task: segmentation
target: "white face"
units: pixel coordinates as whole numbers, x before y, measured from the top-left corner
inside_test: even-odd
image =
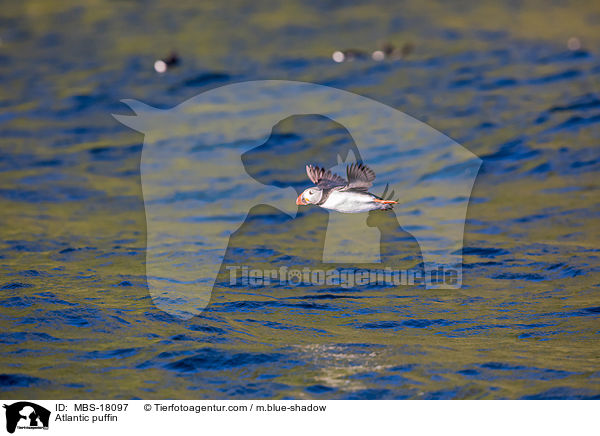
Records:
[[[318,188],[309,188],[304,191],[301,195],[301,199],[302,199],[304,204],[314,204],[318,203],[322,196],[322,190]]]

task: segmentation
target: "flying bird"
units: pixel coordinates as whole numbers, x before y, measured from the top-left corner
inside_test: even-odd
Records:
[[[354,213],[367,212],[378,209],[390,210],[397,201],[387,200],[368,192],[376,176],[373,170],[363,164],[356,163],[346,166],[347,180],[329,170],[311,165],[306,166],[308,177],[316,186],[307,189],[299,195],[296,201],[296,205],[306,205],[313,204],[323,208],[345,213]]]

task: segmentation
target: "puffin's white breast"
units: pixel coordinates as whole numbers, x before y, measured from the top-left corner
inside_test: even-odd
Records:
[[[332,191],[328,198],[321,206],[321,207],[345,213],[354,213],[367,212],[379,208],[379,205],[373,201],[373,197],[369,194],[365,193],[349,192]]]

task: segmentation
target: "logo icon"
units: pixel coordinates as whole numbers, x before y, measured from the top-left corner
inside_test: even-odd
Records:
[[[387,190],[397,193],[398,204],[385,217],[356,213],[330,213],[324,227],[315,232],[308,228],[289,239],[288,248],[308,249],[308,239],[324,238],[317,261],[329,265],[381,264],[382,229],[401,225],[419,244],[426,288],[460,288],[462,284],[462,243],[467,206],[481,159],[451,139],[424,123],[380,102],[332,87],[302,82],[268,80],[236,83],[209,90],[169,110],[160,110],[133,100],[123,100],[136,115],[113,115],[118,121],[145,134],[140,166],[147,229],[146,270],[149,291],[157,307],[174,316],[187,319],[202,312],[210,304],[212,291],[222,285],[218,278],[228,254],[234,252],[230,247],[231,237],[244,228],[250,219],[285,223],[289,230],[306,213],[319,213],[298,205],[298,196],[306,187],[305,165],[314,164],[339,175],[350,164],[368,164],[379,176],[373,183],[372,192],[379,195]],[[333,142],[313,154],[314,142],[298,150],[289,135],[277,135],[274,127],[290,117],[316,114],[337,123],[347,131],[353,141]],[[272,142],[283,144],[277,153],[255,162],[253,156]],[[430,280],[448,269],[454,273],[450,282]],[[267,242],[282,233],[274,234],[273,226],[263,234]],[[251,213],[258,205],[268,207],[263,214]],[[303,172],[302,179],[294,179],[296,172]]]
[[[6,410],[6,428],[9,433],[14,433],[16,429],[48,429],[50,416],[51,412],[43,407],[31,402],[22,401],[8,405],[2,405]]]

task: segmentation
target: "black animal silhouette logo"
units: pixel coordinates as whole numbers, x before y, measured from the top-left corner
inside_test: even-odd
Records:
[[[21,428],[34,429],[40,428],[47,429],[49,425],[50,411],[43,407],[31,402],[22,401],[8,405],[2,405],[6,410],[6,428],[9,433],[14,433],[17,427]]]

